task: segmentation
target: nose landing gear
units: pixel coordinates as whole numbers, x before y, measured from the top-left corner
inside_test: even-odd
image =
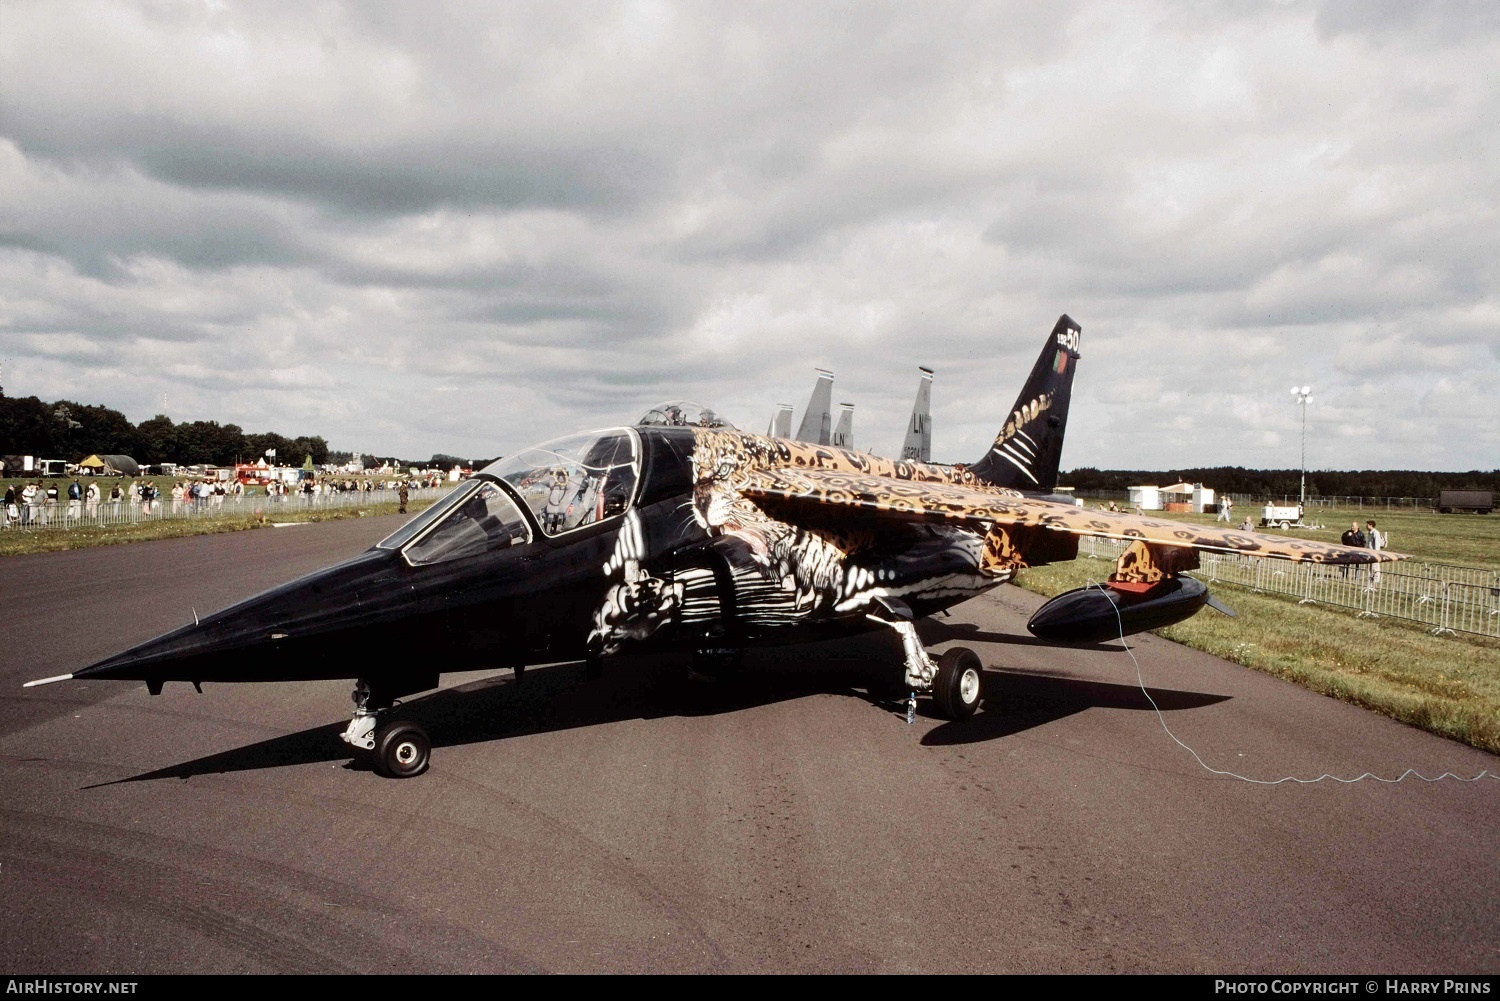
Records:
[[[389,778],[407,778],[419,775],[426,770],[430,762],[431,742],[425,730],[414,722],[402,720],[383,721],[382,717],[394,704],[394,699],[375,690],[366,681],[357,682],[351,697],[355,707],[352,720],[340,737],[353,748],[369,754],[371,765],[377,773]]]

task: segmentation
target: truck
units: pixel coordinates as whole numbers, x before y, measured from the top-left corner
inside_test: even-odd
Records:
[[[0,475],[7,477],[29,477],[37,475],[37,458],[30,455],[2,455],[0,459]]]
[[[1475,490],[1440,490],[1437,507],[1440,513],[1451,513],[1465,511],[1472,511],[1482,514],[1489,514],[1493,509],[1493,491]]]

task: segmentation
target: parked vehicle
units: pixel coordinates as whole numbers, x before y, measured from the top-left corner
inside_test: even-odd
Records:
[[[1489,514],[1493,509],[1493,492],[1480,490],[1441,490],[1438,501],[1438,509],[1440,513],[1451,513],[1465,511],[1472,511],[1482,514]]]
[[[1279,506],[1268,503],[1262,509],[1261,527],[1277,527],[1283,529],[1302,526],[1303,510],[1302,505],[1288,506]]]

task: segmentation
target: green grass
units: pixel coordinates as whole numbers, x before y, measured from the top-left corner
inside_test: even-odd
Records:
[[[1225,585],[1216,587],[1216,595],[1239,614],[1233,619],[1209,610],[1157,633],[1165,638],[1299,684],[1316,691],[1492,753],[1500,753],[1500,641],[1474,636],[1434,637],[1425,626],[1390,618],[1362,619],[1347,611],[1297,604],[1294,600]],[[1084,559],[1021,571],[1017,583],[1036,593],[1051,595],[1106,579],[1114,566],[1108,559]]]
[[[52,528],[29,531],[7,531],[0,534],[0,557],[13,555],[81,549],[143,541],[269,528],[276,523],[319,522],[369,516],[397,514],[399,503],[392,494],[385,494],[392,499],[374,502],[355,508],[309,509],[287,504],[287,510],[272,510],[263,519],[252,512],[229,511],[222,515],[160,520],[95,528]],[[411,501],[408,506],[408,514],[414,514],[428,506],[432,501]]]

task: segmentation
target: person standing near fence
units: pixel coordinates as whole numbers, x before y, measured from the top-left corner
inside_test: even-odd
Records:
[[[14,484],[9,484],[4,495],[4,502],[6,525],[8,527],[18,522],[20,518],[19,507],[19,496]]]
[[[398,513],[403,514],[407,514],[407,507],[409,496],[409,489],[406,480],[402,480],[399,487],[398,496],[399,504]]]
[[[1343,545],[1353,548],[1367,548],[1367,541],[1364,534],[1360,529],[1359,524],[1356,520],[1341,536],[1340,540]],[[1348,576],[1350,569],[1350,564],[1342,564],[1340,568],[1341,576]]]
[[[74,521],[81,517],[83,489],[76,477],[67,488],[68,504],[67,518]]]
[[[85,510],[87,517],[91,520],[96,519],[101,495],[101,491],[97,483],[91,481],[85,492]]]
[[[20,509],[21,525],[29,525],[38,518],[37,508],[40,503],[40,491],[38,485],[27,483],[21,492]]]
[[[1377,529],[1375,520],[1371,519],[1366,521],[1366,543],[1368,548],[1377,552],[1381,551],[1386,541],[1385,536]],[[1381,576],[1381,572],[1379,568],[1379,563],[1373,563],[1371,567],[1371,583],[1379,583]]]

